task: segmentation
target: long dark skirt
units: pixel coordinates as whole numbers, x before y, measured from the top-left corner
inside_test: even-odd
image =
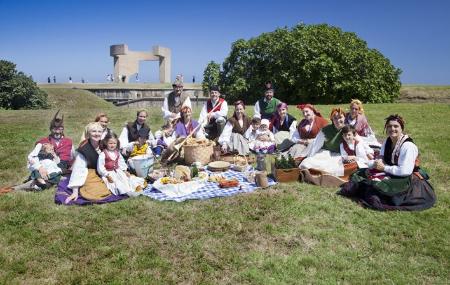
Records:
[[[397,193],[389,194],[382,192],[376,185],[365,180],[356,183],[354,179],[344,185],[339,193],[344,196],[353,197],[359,200],[364,205],[370,208],[383,211],[390,210],[418,211],[430,208],[436,203],[436,197],[432,185],[425,179],[420,178],[414,174],[412,174],[405,190]],[[361,173],[360,171],[353,175],[357,175]],[[397,178],[390,178],[394,180]]]

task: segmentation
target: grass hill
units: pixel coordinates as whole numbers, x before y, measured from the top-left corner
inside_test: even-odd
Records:
[[[62,87],[54,88],[56,87],[43,87],[39,87],[48,94],[48,100],[52,107],[52,108],[73,109],[71,108],[82,109],[91,109],[95,108],[100,109],[104,108],[108,109],[113,107],[114,105],[100,98],[91,92],[81,89]]]
[[[450,273],[450,189],[450,155],[447,144],[450,140],[450,104],[420,104],[402,103],[397,104],[366,104],[365,109],[369,122],[379,136],[383,134],[383,120],[388,114],[399,113],[406,118],[406,130],[418,145],[421,153],[421,163],[429,173],[438,197],[438,204],[433,208],[423,212],[377,212],[360,207],[357,203],[337,196],[335,188],[324,188],[298,183],[283,184],[251,193],[225,198],[178,203],[172,202],[158,202],[143,196],[111,204],[82,207],[57,206],[53,201],[54,191],[10,193],[0,196],[0,284],[89,284],[93,283],[166,284],[274,284],[331,283],[448,284]],[[48,134],[48,123],[57,108],[61,108],[65,119],[65,133],[77,143],[85,124],[93,119],[96,113],[104,110],[110,116],[112,129],[119,133],[125,121],[134,120],[136,109],[115,107],[86,92],[78,90],[49,90],[49,97],[55,105],[53,110],[0,110],[0,185],[21,182],[28,174],[24,160],[37,139]],[[160,109],[151,108],[149,122],[154,131],[162,122]],[[317,107],[326,117],[333,106],[322,105]],[[300,113],[291,105],[288,111],[299,119]],[[247,111],[250,116],[253,108],[248,107]]]

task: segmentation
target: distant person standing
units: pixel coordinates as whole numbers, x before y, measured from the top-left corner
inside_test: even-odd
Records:
[[[139,76],[137,72],[136,74],[135,81],[138,82],[139,82]]]
[[[52,78],[48,77],[48,83],[51,83],[51,79]]]
[[[192,81],[193,84],[195,84],[195,76],[193,76]]]
[[[111,81],[111,74],[107,74],[106,81],[109,82]]]
[[[85,84],[83,83],[85,83],[85,79],[83,78],[81,78],[81,83]]]
[[[72,83],[72,77],[69,77],[69,83]]]
[[[56,83],[56,76],[53,76],[53,82]]]

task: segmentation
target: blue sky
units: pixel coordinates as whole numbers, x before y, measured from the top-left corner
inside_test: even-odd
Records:
[[[194,76],[200,81],[206,64],[212,60],[221,63],[228,56],[232,42],[241,38],[248,39],[284,26],[291,27],[302,21],[307,24],[327,23],[355,33],[367,42],[369,47],[377,49],[391,60],[392,64],[402,69],[401,81],[407,84],[450,84],[450,1],[344,1],[288,1],[284,0],[240,1],[137,1],[95,1],[43,1],[0,0],[0,58],[15,62],[19,70],[31,75],[37,82],[45,82],[48,76],[56,76],[58,82],[67,82],[69,75],[77,82],[83,77],[89,82],[105,82],[106,75],[113,72],[113,61],[109,54],[109,45],[124,43],[132,50],[150,50],[153,45],[162,45],[172,49],[172,79],[178,74],[183,74],[186,82]],[[157,62],[143,62],[140,66],[140,81],[158,82]]]

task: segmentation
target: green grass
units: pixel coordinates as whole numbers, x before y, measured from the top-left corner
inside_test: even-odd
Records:
[[[368,283],[397,284],[445,284],[450,282],[450,244],[449,239],[450,195],[449,191],[450,155],[447,144],[450,140],[450,104],[405,104],[364,105],[369,121],[377,134],[382,135],[383,120],[389,113],[399,113],[405,117],[408,132],[419,146],[422,164],[429,172],[438,197],[438,204],[433,208],[423,212],[378,212],[362,208],[354,202],[335,195],[336,189],[318,187],[299,183],[285,184],[251,193],[225,198],[179,203],[154,201],[144,196],[112,204],[81,207],[58,206],[53,203],[54,189],[38,193],[11,193],[0,196],[0,283],[51,284],[94,284],[104,283],[123,284],[268,284],[339,283],[364,284]],[[33,111],[2,111],[0,116],[0,184],[18,183],[27,176],[25,159],[36,139],[47,134],[49,121],[55,110]],[[117,108],[107,103],[99,102],[89,93],[76,93],[77,99],[68,102],[62,99],[75,94],[55,91],[49,95],[65,114],[66,134],[77,142],[84,126],[99,110],[110,114],[113,129],[119,132],[125,121],[135,118],[135,109]],[[151,125],[154,129],[161,124],[160,111],[151,109]],[[332,106],[318,106],[326,117]],[[290,106],[290,112],[299,118],[299,111]]]

